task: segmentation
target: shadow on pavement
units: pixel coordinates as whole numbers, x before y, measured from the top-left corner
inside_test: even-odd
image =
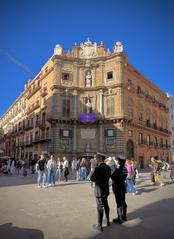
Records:
[[[13,175],[6,175],[0,174],[0,187],[15,186],[23,185],[36,184],[37,180],[37,174],[28,174],[28,176],[23,177],[25,176]]]
[[[173,204],[174,206],[174,197],[169,199],[165,199],[149,205],[141,208],[133,212],[128,214],[128,221],[122,224],[118,224],[111,223],[111,226],[107,228],[105,227],[103,232],[96,235],[88,238],[89,239],[117,239],[115,238],[122,239],[120,238],[127,239],[152,239],[156,238],[161,239],[171,239],[174,232],[173,221],[174,209]]]
[[[33,184],[37,185],[37,174],[28,174],[28,176],[24,177],[25,176],[11,175],[4,175],[0,174],[0,187],[14,186],[25,185]],[[66,182],[62,180],[60,182],[56,181],[56,187],[63,186],[71,185],[82,184],[89,183],[89,181],[81,180],[82,181],[77,181],[71,178]]]
[[[150,188],[142,187],[138,189],[138,191],[137,195],[142,195],[140,194],[145,193],[152,192],[158,190],[158,187],[154,188]]]
[[[44,235],[42,231],[35,229],[21,228],[17,227],[13,227],[12,223],[5,223],[7,224],[0,225],[0,238],[3,239],[44,239]]]

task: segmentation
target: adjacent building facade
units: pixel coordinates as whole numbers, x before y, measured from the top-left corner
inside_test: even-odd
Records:
[[[169,129],[171,133],[170,143],[171,147],[170,149],[171,153],[171,158],[173,158],[174,160],[174,99],[172,95],[171,94],[167,94],[168,100],[169,116]]]
[[[70,158],[72,155],[81,156],[83,155],[90,156],[96,151],[100,151],[109,155],[113,155],[123,153],[129,158],[137,159],[142,168],[149,163],[150,157],[163,158],[169,159],[170,155],[170,135],[168,121],[168,99],[165,93],[163,92],[149,80],[128,63],[128,59],[123,50],[123,45],[118,41],[114,46],[113,52],[106,51],[103,43],[98,44],[93,43],[88,39],[83,43],[74,45],[71,52],[66,53],[60,45],[56,45],[53,55],[43,67],[36,77],[25,85],[25,89],[19,97],[1,118],[0,122],[3,135],[0,142],[5,154],[15,158],[38,158],[39,154],[44,153],[53,153],[59,156],[65,155]]]

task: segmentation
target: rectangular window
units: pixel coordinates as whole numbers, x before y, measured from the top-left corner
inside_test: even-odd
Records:
[[[31,125],[33,128],[33,118],[31,118]]]
[[[49,128],[50,127],[46,128],[46,137],[48,140],[49,136]]]
[[[105,131],[105,135],[107,138],[111,138],[115,137],[115,130],[113,129],[108,129]]]
[[[146,126],[149,127],[150,127],[150,120],[148,120],[150,119],[146,120]]]
[[[157,137],[153,138],[155,139],[155,145],[158,146],[158,141]]]
[[[168,147],[168,140],[166,140],[166,147]]]
[[[61,130],[61,137],[64,138],[71,138],[72,134],[72,131],[68,129],[65,129]]]
[[[140,94],[141,92],[141,87],[139,86],[137,86],[137,93]]]
[[[107,80],[112,80],[113,78],[113,72],[111,71],[109,72],[107,72]]]
[[[147,144],[149,147],[150,143],[150,136],[148,134],[147,139]]]
[[[29,142],[29,136],[27,134],[26,139],[26,144],[30,143]]]
[[[68,73],[62,73],[62,80],[65,81],[71,80],[70,79],[70,74]]]
[[[129,137],[133,137],[133,131],[132,130],[128,130],[128,135]]]
[[[142,144],[143,144],[143,133],[139,133],[139,143]]]
[[[163,147],[163,138],[160,139],[160,143],[161,145],[159,146]]]
[[[62,112],[64,117],[69,117],[70,115],[70,100],[68,99],[63,99],[63,103],[62,108],[63,106]]]
[[[45,112],[43,112],[42,115],[42,124],[45,124]]]
[[[30,143],[34,142],[33,141],[33,135],[31,133],[30,138]]]

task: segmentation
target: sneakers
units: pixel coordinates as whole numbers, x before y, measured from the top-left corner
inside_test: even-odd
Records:
[[[166,184],[162,183],[161,182],[160,186],[164,186]]]
[[[113,223],[117,223],[122,224],[122,220],[119,218],[114,218],[113,221]]]
[[[103,232],[103,228],[102,225],[96,224],[98,225],[93,225],[93,228],[101,232]]]
[[[37,186],[38,188],[42,188],[42,186],[40,185]],[[43,188],[47,188],[47,186],[45,185],[43,185]]]
[[[126,216],[122,216],[122,219],[123,221],[127,221],[127,217]]]

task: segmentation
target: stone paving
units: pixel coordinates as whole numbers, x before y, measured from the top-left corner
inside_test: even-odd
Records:
[[[109,228],[104,227],[104,231],[101,233],[93,229],[92,225],[96,223],[97,217],[95,200],[93,190],[90,186],[89,182],[76,182],[72,180],[68,182],[62,182],[54,187],[48,188],[37,188],[36,181],[36,175],[28,175],[27,177],[17,176],[8,176],[0,175],[0,238],[3,239],[115,239],[119,238],[128,239],[171,239],[174,235],[174,186],[171,182],[168,175],[166,180],[166,186],[162,187],[150,185],[150,175],[146,172],[142,172],[137,183],[138,194],[134,196],[127,193],[128,215],[128,221],[121,225],[116,225],[112,223]],[[109,203],[111,211],[111,220],[116,214],[116,207],[112,191],[109,197]]]

